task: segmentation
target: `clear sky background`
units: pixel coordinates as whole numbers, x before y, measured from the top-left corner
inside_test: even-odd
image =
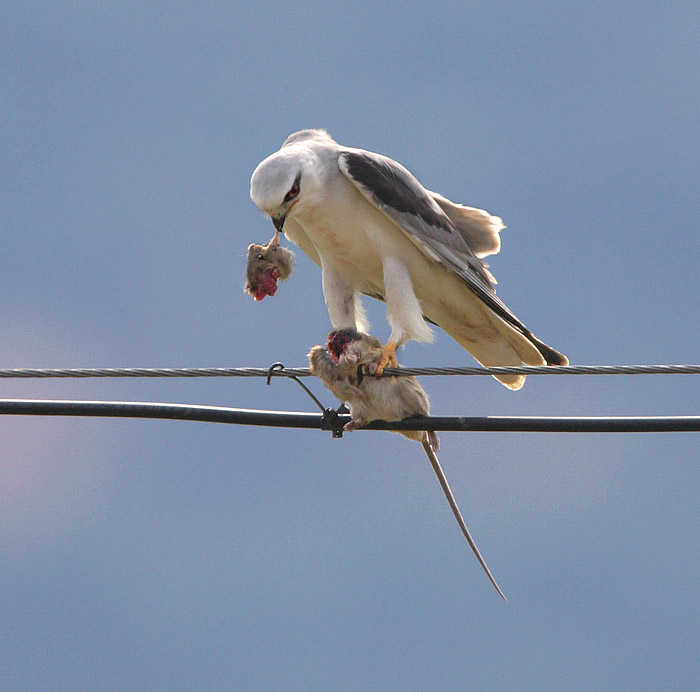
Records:
[[[424,3],[42,2],[27,0],[0,8],[0,296],[0,367],[304,365],[309,346],[322,342],[329,327],[317,268],[300,251],[294,277],[272,298],[256,304],[242,292],[246,245],[270,238],[272,227],[249,200],[249,177],[255,166],[297,128],[324,127],[341,143],[382,152],[404,163],[429,188],[503,217],[503,251],[490,261],[503,300],[536,334],[579,364],[699,363],[700,11],[697,2]],[[519,690],[684,691],[700,685],[700,460],[698,435],[443,434],[441,460],[476,540],[510,601],[501,603],[464,542],[419,445],[387,432],[358,432],[335,441],[328,433],[179,422],[21,417],[0,419],[0,688],[7,690]],[[515,394],[488,378],[425,378],[436,415],[698,415],[700,383],[692,376],[532,378]],[[313,411],[313,405],[292,381],[226,380],[2,381],[2,397],[127,399]],[[472,359],[442,333],[432,346],[409,344],[400,358],[407,365],[472,365]],[[376,336],[388,336],[381,305],[369,307]],[[333,397],[313,380],[314,391],[330,406]]]

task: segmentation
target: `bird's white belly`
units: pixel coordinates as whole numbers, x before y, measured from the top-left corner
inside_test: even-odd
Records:
[[[358,296],[363,293],[383,298],[387,304],[387,317],[392,329],[389,341],[401,344],[408,340],[427,342],[433,340],[432,332],[422,318],[426,312],[421,297],[430,295],[429,278],[436,279],[434,269],[441,281],[445,272],[412,243],[404,230],[400,228],[383,213],[360,198],[358,204],[337,205],[329,210],[329,205],[316,205],[312,208],[306,207],[294,218],[313,249],[323,270],[323,292],[334,328],[347,326],[360,328],[365,322]]]

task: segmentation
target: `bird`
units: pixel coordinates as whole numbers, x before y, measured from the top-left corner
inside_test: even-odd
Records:
[[[569,359],[537,338],[496,295],[494,278],[482,258],[500,251],[501,219],[481,209],[461,205],[425,188],[403,165],[383,155],[338,144],[324,129],[307,129],[292,133],[278,150],[263,160],[252,173],[250,195],[255,205],[272,220],[274,227],[321,267],[322,291],[334,329],[351,328],[367,333],[369,329],[360,297],[367,295],[387,303],[386,316],[391,329],[377,372],[396,364],[396,349],[409,341],[431,343],[434,335],[429,324],[438,326],[484,366],[567,365]],[[495,378],[511,390],[521,389],[526,378],[521,374],[496,374]]]
[[[331,331],[328,335],[326,346],[315,345],[308,354],[310,369],[338,399],[349,405],[351,419],[343,428],[348,431],[355,430],[374,420],[397,421],[413,416],[429,416],[429,404],[428,395],[414,376],[393,376],[373,377],[383,354],[383,344],[379,339],[350,328]],[[421,443],[460,529],[485,573],[500,596],[506,598],[486,563],[468,529],[437,456],[440,446],[439,437],[435,431],[417,430],[396,430],[399,434]],[[366,372],[370,377],[360,376]]]

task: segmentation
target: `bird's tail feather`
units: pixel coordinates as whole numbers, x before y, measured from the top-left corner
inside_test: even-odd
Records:
[[[544,358],[547,364],[547,365],[558,366],[565,366],[569,364],[569,361],[567,357],[546,344],[533,335],[530,331],[526,335],[535,346]]]
[[[450,336],[461,346],[466,350],[483,366],[520,366],[524,364],[535,365],[544,365],[544,360],[539,351],[526,339],[521,334],[519,339],[513,339],[516,343],[511,343],[511,339],[486,340],[482,339],[478,341],[470,339],[467,335],[451,333]],[[495,379],[511,390],[519,390],[525,383],[525,375],[494,375]]]
[[[529,332],[524,334],[494,315],[493,325],[497,328],[498,333],[497,338],[489,339],[480,334],[478,340],[468,331],[448,334],[464,348],[483,366],[559,365],[567,365],[569,361],[566,357],[547,345]],[[519,390],[525,383],[525,375],[494,375],[495,379],[512,390]]]

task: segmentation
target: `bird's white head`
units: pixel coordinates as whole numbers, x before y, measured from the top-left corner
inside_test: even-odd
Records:
[[[319,145],[335,144],[330,136],[323,130],[303,130],[289,136],[280,150],[266,158],[257,166],[251,178],[250,196],[252,200],[261,211],[271,217],[277,230],[283,230],[285,220],[295,205],[308,198],[319,183],[318,175],[319,171],[317,151]]]

